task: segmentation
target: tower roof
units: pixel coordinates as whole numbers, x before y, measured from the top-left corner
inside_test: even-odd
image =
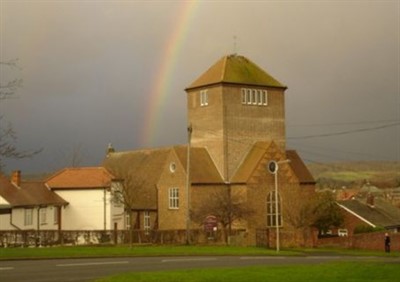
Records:
[[[250,60],[243,56],[234,54],[232,55],[224,56],[219,60],[189,86],[186,90],[215,84],[224,83],[243,84],[247,85],[266,86],[284,88],[286,87]]]

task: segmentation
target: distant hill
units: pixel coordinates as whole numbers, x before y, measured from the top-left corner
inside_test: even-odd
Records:
[[[345,185],[346,186],[350,186],[359,185],[367,181],[376,186],[381,188],[392,187],[396,187],[400,186],[400,162],[374,161],[359,161],[355,162],[346,162],[324,163],[311,163],[307,165],[317,182],[321,184],[326,183],[333,183],[337,186]]]

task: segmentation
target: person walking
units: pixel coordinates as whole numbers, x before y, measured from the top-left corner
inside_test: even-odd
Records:
[[[385,251],[386,253],[390,253],[390,237],[388,233],[385,233],[385,241],[384,239],[385,247]]]

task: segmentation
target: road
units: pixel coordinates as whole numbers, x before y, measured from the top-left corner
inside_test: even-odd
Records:
[[[64,259],[44,260],[30,260],[0,261],[0,280],[14,282],[24,281],[37,282],[55,281],[59,282],[76,281],[92,281],[95,279],[106,276],[125,272],[146,271],[153,271],[179,269],[210,267],[233,267],[253,265],[277,265],[300,264],[313,264],[325,261],[358,260],[371,260],[371,257],[325,256],[286,257],[284,256],[251,256],[247,257],[231,256],[210,256],[208,257],[151,257],[107,258]],[[374,260],[387,260],[391,262],[400,264],[400,258],[373,257]]]

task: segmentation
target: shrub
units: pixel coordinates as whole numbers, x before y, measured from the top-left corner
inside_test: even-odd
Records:
[[[381,231],[386,230],[382,227],[375,227],[363,225],[358,225],[360,226],[356,226],[354,230],[354,234],[367,233]]]

